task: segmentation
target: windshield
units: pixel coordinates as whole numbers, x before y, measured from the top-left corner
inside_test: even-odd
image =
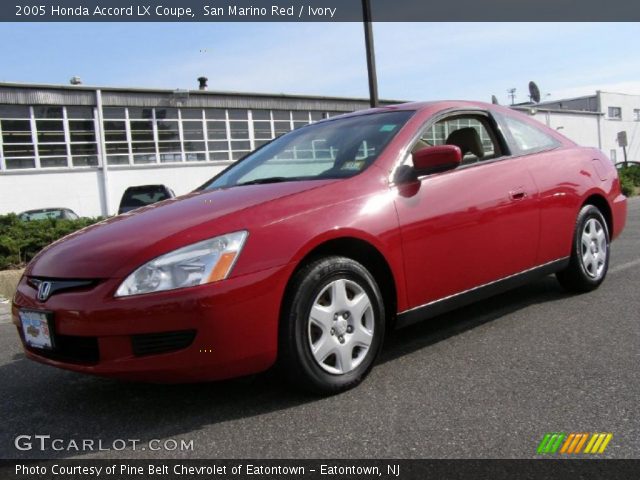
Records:
[[[206,184],[200,189],[211,189],[250,184],[351,177],[359,173],[372,164],[389,142],[412,115],[414,111],[393,111],[352,117],[342,118],[311,125],[282,136],[250,154],[242,160],[230,167]]]

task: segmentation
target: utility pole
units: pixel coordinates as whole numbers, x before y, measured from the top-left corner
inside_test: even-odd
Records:
[[[371,15],[370,0],[362,0],[363,14],[363,20],[365,37],[365,41],[367,60],[368,76],[370,99],[370,105],[372,108],[378,106],[378,99],[377,78],[375,62],[375,57],[373,35],[371,19]]]

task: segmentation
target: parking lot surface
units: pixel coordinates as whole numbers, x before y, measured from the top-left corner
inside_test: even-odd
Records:
[[[596,292],[574,296],[564,293],[551,276],[521,288],[392,334],[386,343],[382,357],[368,379],[357,389],[329,398],[313,397],[290,389],[271,373],[232,381],[193,385],[154,385],[126,383],[74,374],[35,363],[24,358],[15,329],[9,322],[8,305],[0,305],[0,407],[3,411],[0,432],[0,458],[305,458],[534,458],[538,444],[546,432],[609,432],[614,435],[603,457],[615,458],[640,458],[640,200],[630,200],[627,230],[613,246],[611,267],[605,283]],[[102,448],[112,446],[116,440],[140,440],[135,452],[129,445],[125,450],[17,450],[13,444],[18,435],[50,435],[52,439],[102,441]],[[147,441],[156,440],[192,443],[193,450],[149,450]]]

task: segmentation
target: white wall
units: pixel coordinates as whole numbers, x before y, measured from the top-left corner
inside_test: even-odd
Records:
[[[633,121],[633,109],[640,109],[640,96],[616,93],[599,92],[601,104],[601,111],[605,114],[602,127],[602,149],[609,156],[611,150],[616,150],[617,163],[624,161],[623,149],[617,144],[617,133],[621,131],[626,131],[628,140],[627,153],[628,160],[640,162],[640,121]],[[613,120],[608,118],[608,107],[620,107],[622,110],[622,120]]]
[[[40,208],[59,207],[70,208],[81,216],[93,217],[105,214],[102,170],[97,168],[83,170],[46,170],[4,173],[0,174],[0,214]],[[121,197],[127,186],[150,184],[163,184],[169,186],[178,196],[190,192],[223,169],[223,166],[207,164],[191,164],[176,166],[128,167],[111,167],[108,172],[109,214],[116,214]]]

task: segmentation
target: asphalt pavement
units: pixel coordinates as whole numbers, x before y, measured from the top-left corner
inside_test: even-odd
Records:
[[[604,284],[596,292],[573,296],[562,292],[553,276],[427,322],[391,334],[379,362],[367,380],[355,390],[329,398],[317,398],[289,389],[272,372],[234,381],[192,385],[154,385],[127,383],[75,374],[31,362],[22,353],[14,326],[8,323],[7,304],[0,304],[0,458],[307,458],[532,458],[545,432],[608,432],[614,435],[602,458],[640,458],[640,199],[631,199],[626,232],[613,244],[611,268]],[[128,445],[126,449],[79,452],[72,448],[59,451],[17,450],[14,439],[20,435],[46,435],[63,440],[58,446],[85,439],[103,442],[101,448],[122,447],[120,440],[139,440],[135,451]],[[193,450],[149,450],[151,440],[169,441],[169,449],[184,440]]]

